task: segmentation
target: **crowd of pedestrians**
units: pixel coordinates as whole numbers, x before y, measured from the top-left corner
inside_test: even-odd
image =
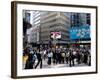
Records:
[[[46,62],[45,65],[46,63],[48,67],[49,66],[52,64],[54,65],[61,64],[65,64],[69,65],[69,67],[75,66],[77,63],[77,65],[82,64],[86,65],[91,66],[91,56],[90,49],[85,47],[83,48],[70,48],[72,47],[68,48],[62,47],[61,49],[60,47],[54,48],[49,48],[51,47],[45,48],[40,47],[42,48],[34,48],[31,46],[27,46],[23,51],[23,57],[24,69],[35,69],[38,68],[36,67],[43,68],[43,64],[44,66],[43,62],[45,61]]]

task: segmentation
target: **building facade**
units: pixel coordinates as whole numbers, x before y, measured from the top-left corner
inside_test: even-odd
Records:
[[[70,21],[70,14],[69,13],[59,12],[43,12],[41,20],[41,24],[40,31],[41,35],[40,36],[41,42],[45,43],[43,44],[48,44],[49,42],[53,40],[52,38],[51,40],[51,32],[61,32],[61,38],[59,39],[57,39],[57,43],[62,44],[67,44],[69,41],[69,35]]]
[[[71,21],[70,22],[71,22],[71,27],[70,27],[71,28],[70,30],[74,32],[71,32],[71,34],[70,37],[73,38],[70,40],[70,42],[75,42],[75,43],[77,42],[83,44],[83,43],[89,43],[89,44],[91,43],[90,26],[91,26],[91,15],[89,13],[71,13],[70,19]],[[73,36],[74,34],[75,36]],[[76,31],[75,31],[76,30]],[[75,34],[74,33],[75,33]]]
[[[40,29],[39,31],[40,27],[41,16],[40,11],[30,11],[31,15],[31,20],[32,26],[29,30],[28,32],[29,38],[29,43],[37,43],[35,44],[39,43],[40,37]]]
[[[60,44],[69,44],[71,42],[70,35],[70,29],[74,27],[76,28],[80,28],[83,27],[81,28],[88,26],[86,27],[90,27],[91,23],[90,19],[91,15],[88,13],[79,13],[69,12],[65,12],[49,11],[29,11],[25,10],[24,12],[23,10],[23,21],[26,22],[27,25],[24,24],[23,30],[24,32],[24,36],[27,36],[27,39],[28,43],[43,44],[48,44],[50,43],[57,44],[55,43]],[[51,33],[60,33],[61,37],[59,39],[57,38],[53,38],[51,37]],[[80,38],[79,40],[81,41],[84,40]],[[78,34],[81,35],[81,33]],[[83,33],[82,36],[84,36]],[[88,41],[90,41],[89,39]],[[80,30],[81,32],[81,29]]]
[[[76,27],[85,26],[87,26],[85,25],[90,26],[91,23],[90,18],[90,14],[88,13],[70,13],[70,17],[71,27]]]
[[[23,46],[25,47],[27,44],[29,39],[28,36],[27,31],[32,27],[31,20],[31,15],[30,11],[24,10],[23,11],[22,15],[23,13]]]

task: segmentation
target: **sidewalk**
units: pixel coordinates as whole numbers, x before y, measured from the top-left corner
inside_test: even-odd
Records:
[[[66,63],[62,64],[55,64],[51,63],[51,65],[49,65],[47,64],[47,60],[43,60],[43,64],[42,68],[59,68],[66,67],[70,67],[69,64]],[[74,66],[71,67],[80,67],[87,66],[89,65],[83,64],[85,63],[79,64],[78,65],[76,61]],[[37,68],[38,70],[40,66],[38,66]]]

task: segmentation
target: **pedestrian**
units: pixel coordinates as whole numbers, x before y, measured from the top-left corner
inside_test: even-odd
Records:
[[[58,47],[56,50],[56,63],[57,65],[60,61],[60,59],[59,54],[60,54],[58,50]]]
[[[57,55],[59,64],[61,64],[62,58],[61,54],[61,50],[62,49],[58,48],[58,52]]]
[[[55,64],[57,60],[57,59],[56,56],[57,58],[56,51],[56,50],[53,50],[53,64]]]
[[[70,50],[69,57],[69,65],[71,68],[72,64],[74,67],[74,57],[73,52],[74,51]]]
[[[91,54],[89,52],[88,57],[88,65],[91,66]]]
[[[68,65],[69,57],[69,51],[67,51],[65,55],[66,57],[66,62]]]
[[[28,56],[27,52],[26,54],[24,50],[23,52],[23,68],[25,68],[28,57]]]
[[[28,59],[26,61],[25,69],[33,69],[33,63],[34,65],[33,61],[33,57],[32,54],[29,53],[28,55]]]
[[[62,60],[63,65],[65,61],[65,53],[64,50],[61,54]]]
[[[88,56],[88,51],[85,50],[84,53],[84,63],[87,64]]]
[[[81,55],[80,54],[78,50],[77,51],[76,56],[77,59],[77,63],[80,64]]]
[[[52,51],[49,51],[48,54],[48,65],[51,65],[51,60],[53,55]]]
[[[36,69],[37,67],[40,63],[40,68],[42,68],[42,57],[39,50],[38,49],[36,54],[38,62],[37,63],[35,67]]]
[[[45,60],[47,55],[47,51],[45,49],[43,52],[43,59]]]

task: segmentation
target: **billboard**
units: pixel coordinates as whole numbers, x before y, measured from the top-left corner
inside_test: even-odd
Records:
[[[61,37],[61,32],[51,32],[51,38],[54,39],[60,39]]]
[[[78,27],[71,27],[70,32],[70,39],[73,40],[86,39],[90,39],[90,26],[82,26]]]

